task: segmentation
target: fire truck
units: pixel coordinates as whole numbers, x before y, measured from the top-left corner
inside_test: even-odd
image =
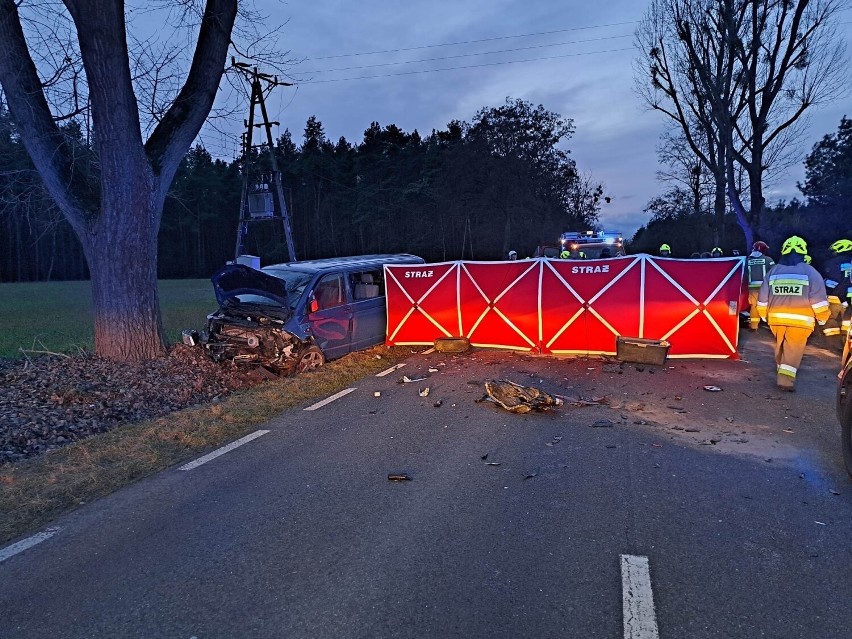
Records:
[[[596,259],[601,257],[601,252],[606,248],[611,258],[624,253],[624,245],[622,233],[615,231],[592,230],[583,232],[565,232],[560,235],[560,251],[566,250],[571,251],[580,251],[585,254],[585,259]]]

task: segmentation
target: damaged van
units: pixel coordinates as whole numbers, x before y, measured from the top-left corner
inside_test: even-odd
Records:
[[[184,331],[183,341],[191,345],[199,344],[215,360],[262,367],[279,375],[315,369],[328,360],[382,343],[385,339],[386,317],[384,264],[422,264],[424,259],[410,254],[392,254],[334,258],[276,264],[258,270],[246,264],[230,263],[211,278],[219,308],[208,316],[206,327],[202,332]]]

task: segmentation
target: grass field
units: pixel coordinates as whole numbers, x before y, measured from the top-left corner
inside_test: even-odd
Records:
[[[94,352],[94,334],[90,284],[87,280],[66,282],[14,283],[0,283],[0,358],[16,358],[22,355],[21,350],[47,351],[69,353],[81,350]],[[210,279],[192,280],[160,280],[159,285],[162,318],[169,343],[179,342],[181,331],[186,328],[203,329],[206,315],[218,307]]]

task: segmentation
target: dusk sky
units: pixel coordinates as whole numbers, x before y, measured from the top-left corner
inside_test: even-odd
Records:
[[[520,98],[574,120],[576,132],[567,145],[582,172],[603,183],[612,203],[602,205],[600,224],[630,236],[649,218],[643,211],[650,198],[666,188],[655,179],[658,166],[655,148],[665,122],[663,115],[646,110],[634,93],[633,62],[637,56],[632,35],[648,4],[640,0],[609,0],[605,2],[494,0],[402,2],[328,0],[308,3],[256,0],[256,6],[270,15],[270,24],[282,24],[279,45],[295,63],[287,68],[298,86],[276,88],[268,101],[269,117],[282,123],[278,134],[288,127],[299,145],[307,118],[313,115],[322,123],[327,137],[334,142],[341,136],[356,144],[373,121],[426,135],[455,119],[470,121],[481,107],[501,106],[507,97]],[[812,110],[808,133],[801,143],[802,158],[824,134],[836,132],[842,115],[851,114],[849,94],[842,100]],[[206,131],[201,138],[213,155],[233,159],[243,126],[238,120],[232,137]],[[795,183],[805,176],[800,162],[781,180],[765,189],[769,203],[800,195]],[[840,26],[848,45],[852,42],[852,12],[845,12]]]

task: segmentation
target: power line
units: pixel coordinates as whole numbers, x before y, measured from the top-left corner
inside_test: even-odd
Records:
[[[403,52],[433,48],[471,44],[501,40],[556,34],[577,31],[628,25],[629,24],[637,24],[639,21],[626,21],[624,22],[585,26],[524,34],[501,36],[472,40],[410,47],[375,51],[331,55],[322,57],[306,58],[306,60],[322,60],[346,57],[352,57],[366,55]]]
[[[558,59],[570,57],[593,55],[634,50],[632,46],[623,48],[581,53],[574,53],[510,61],[496,62],[432,69],[408,71],[377,75],[333,79],[317,80],[305,80],[300,82],[300,84],[315,84],[359,80],[372,79],[429,73],[477,68],[492,66],[540,61]]]
[[[461,58],[531,50],[585,43],[619,39],[633,37],[633,34],[625,34],[623,35],[611,36],[539,45],[535,45],[492,51],[477,52],[430,58],[397,62],[376,63],[376,64],[328,69],[301,71],[298,73],[324,73],[371,68],[436,61],[456,59]]]

